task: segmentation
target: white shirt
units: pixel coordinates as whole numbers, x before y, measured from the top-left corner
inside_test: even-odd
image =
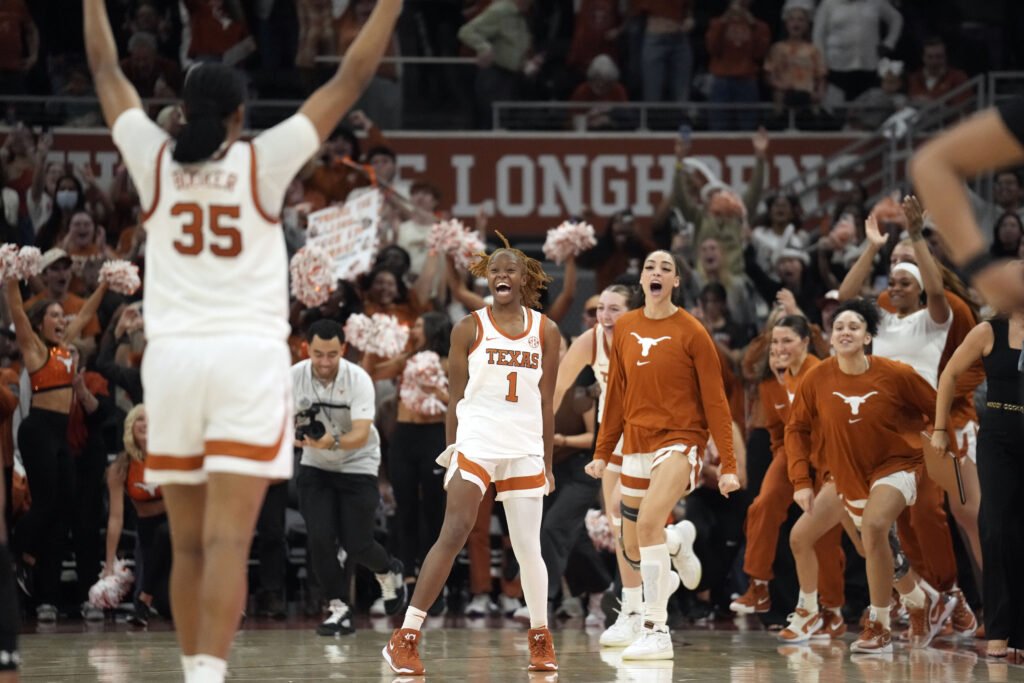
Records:
[[[373,420],[375,416],[375,395],[373,383],[369,375],[358,366],[341,358],[335,379],[325,385],[313,376],[311,362],[308,358],[292,366],[292,386],[297,422],[301,424],[313,418],[327,429],[326,433],[339,437],[351,431],[353,420]],[[325,450],[303,448],[300,464],[334,472],[377,476],[380,463],[380,438],[375,426],[371,424],[368,441],[363,447],[352,450]],[[300,416],[304,412],[316,412],[311,418]]]
[[[933,388],[937,388],[938,367],[953,318],[952,309],[944,323],[935,323],[926,307],[902,318],[881,308],[881,317],[878,332],[873,341],[873,354],[906,363],[914,368]]]
[[[298,171],[319,148],[319,137],[310,119],[299,113],[256,137],[252,142],[235,142],[220,155],[199,164],[181,165],[172,159],[173,140],[139,109],[128,109],[116,121],[111,133],[138,191],[146,231],[144,303],[148,338],[225,334],[247,334],[284,340],[291,329],[288,323],[288,260],[284,237],[278,217],[287,187]]]
[[[815,14],[813,22],[813,41],[821,50],[830,71],[876,70],[879,61],[878,50],[879,44],[883,44],[891,50],[895,48],[903,26],[902,15],[886,0],[822,0]],[[880,23],[886,24],[886,36],[880,40]]]

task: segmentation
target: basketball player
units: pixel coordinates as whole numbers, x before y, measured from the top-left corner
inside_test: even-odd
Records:
[[[610,348],[615,322],[629,310],[633,292],[626,285],[612,284],[599,295],[596,305],[596,323],[574,340],[559,366],[559,371],[555,391],[555,407],[560,406],[565,394],[572,385],[580,371],[588,364],[592,369],[601,391],[598,401],[598,424],[602,420],[607,387]],[[600,636],[601,645],[609,647],[627,647],[639,637],[642,623],[641,614],[643,597],[642,580],[639,572],[626,561],[622,553],[621,534],[616,532],[616,559],[622,583],[621,604],[617,619]],[[601,477],[604,508],[612,526],[621,533],[621,490],[619,479],[622,458],[621,443],[612,453],[611,460]]]
[[[141,199],[146,237],[145,305],[148,345],[142,373],[150,419],[146,482],[162,485],[172,534],[173,558],[171,601],[187,682],[224,681],[227,656],[246,596],[246,569],[253,529],[269,481],[292,476],[292,432],[286,247],[278,216],[286,188],[302,165],[313,156],[375,72],[401,8],[401,0],[380,0],[335,75],[309,98],[295,115],[248,143],[239,141],[244,119],[244,89],[241,75],[219,64],[202,64],[189,73],[183,89],[185,125],[174,140],[147,118],[136,90],[122,72],[103,0],[83,0],[86,51],[104,115]]]
[[[521,583],[532,623],[528,638],[531,671],[556,671],[558,666],[547,622],[547,572],[541,556],[540,537],[544,494],[552,491],[553,401],[561,336],[556,324],[530,308],[537,306],[539,290],[549,279],[536,261],[507,245],[476,262],[470,269],[476,277],[486,277],[494,304],[471,313],[454,325],[449,356],[450,399],[447,417],[447,448],[437,461],[446,468],[447,506],[441,534],[425,558],[402,627],[395,630],[382,655],[393,671],[400,674],[424,674],[418,650],[422,622],[442,587],[475,522],[483,494],[493,480],[497,500],[503,501],[513,550],[520,565]]]
[[[699,321],[672,303],[672,293],[680,284],[678,263],[670,253],[658,250],[646,256],[640,278],[645,306],[622,316],[615,325],[609,368],[608,393],[593,462],[586,467],[589,475],[601,478],[621,436],[622,440],[622,539],[625,558],[642,575],[644,622],[640,637],[623,651],[623,659],[672,659],[673,650],[666,623],[668,599],[682,581],[689,588],[696,589],[701,577],[700,563],[692,549],[696,533],[693,524],[686,520],[666,530],[664,524],[676,503],[696,487],[701,459],[710,433],[718,448],[723,468],[718,487],[724,496],[740,487],[732,438],[732,422],[715,345]]]

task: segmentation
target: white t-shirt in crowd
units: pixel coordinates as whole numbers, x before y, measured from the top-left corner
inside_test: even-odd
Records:
[[[951,309],[944,323],[935,323],[926,307],[902,318],[895,314],[885,310],[880,310],[881,316],[878,333],[873,339],[872,354],[903,362],[913,367],[933,388],[937,388],[938,367],[953,318]]]

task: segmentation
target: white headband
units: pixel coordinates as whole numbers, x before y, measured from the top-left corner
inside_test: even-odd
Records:
[[[904,270],[910,274],[918,283],[922,290],[924,289],[923,280],[920,270],[917,265],[909,262],[902,262],[892,266],[892,273],[894,273],[898,270]]]

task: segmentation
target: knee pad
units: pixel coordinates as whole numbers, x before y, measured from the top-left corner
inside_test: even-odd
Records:
[[[622,535],[621,527],[620,527],[618,539],[619,539],[619,544],[622,549],[622,555],[626,562],[635,570],[640,571],[640,562],[629,557],[625,550],[625,546]]]
[[[893,557],[894,571],[894,582],[902,579],[908,572],[910,568],[910,563],[905,554],[903,553],[897,532],[897,527],[894,523],[889,531],[888,538]]]
[[[638,517],[639,509],[627,506],[625,503],[620,503],[620,508],[621,518],[628,519],[633,522],[636,523]]]

